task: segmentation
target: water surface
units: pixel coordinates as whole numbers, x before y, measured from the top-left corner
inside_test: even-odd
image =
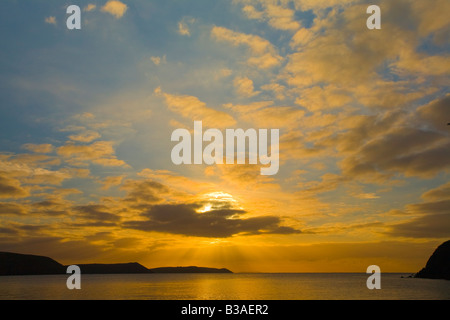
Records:
[[[81,275],[81,290],[67,290],[66,281],[69,275],[31,276],[12,276],[0,277],[0,299],[53,300],[68,300],[72,299],[95,300],[101,299],[112,300],[265,300],[322,300],[337,299],[341,300],[356,299],[371,299],[405,300],[415,299],[446,300],[450,299],[450,281],[425,279],[401,278],[409,274],[381,274],[381,290],[369,290],[366,286],[367,274],[334,273],[322,274],[318,273],[312,274],[300,273],[302,274],[138,274],[116,275]]]

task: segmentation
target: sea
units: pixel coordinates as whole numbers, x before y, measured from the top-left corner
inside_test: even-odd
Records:
[[[409,274],[393,273],[381,273],[381,289],[368,289],[366,283],[369,275],[356,273],[312,273],[254,274],[237,273],[233,274],[123,274],[101,275],[81,275],[81,290],[69,290],[66,285],[69,275],[23,276],[0,276],[0,300],[450,300],[450,281],[442,280],[408,278]]]

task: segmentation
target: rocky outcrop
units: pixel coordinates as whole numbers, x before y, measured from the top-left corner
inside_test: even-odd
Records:
[[[450,280],[450,240],[440,245],[434,252],[429,259],[425,267],[416,274],[415,275],[416,278],[444,279]]]
[[[61,264],[50,258],[43,256],[21,254],[5,252],[0,252],[0,275],[38,275],[59,274],[63,274],[66,272],[66,268]]]
[[[38,275],[65,274],[68,266],[63,265],[50,258],[43,256],[30,255],[5,252],[0,252],[0,276],[13,275]],[[149,269],[136,262],[131,263],[107,264],[78,264],[82,274],[127,274],[150,273],[233,273],[229,270],[224,268],[220,269],[212,268],[189,266],[191,267],[168,267]]]

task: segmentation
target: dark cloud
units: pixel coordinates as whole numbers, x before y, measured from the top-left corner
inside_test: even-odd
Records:
[[[450,199],[450,181],[449,183],[442,185],[437,188],[431,190],[424,193],[422,196],[423,199],[428,200],[434,201],[437,200]]]
[[[331,146],[335,145],[340,152],[348,153],[352,153],[370,140],[380,136],[385,133],[387,129],[397,126],[407,115],[404,111],[395,111],[374,115],[360,115],[356,117],[350,118],[351,122],[351,129],[340,133],[335,136],[332,136],[329,141],[324,144]],[[344,127],[349,125],[344,123]]]
[[[450,139],[445,135],[420,129],[400,127],[386,134],[365,144],[353,155],[345,159],[342,163],[342,167],[345,174],[350,176],[375,175],[382,173],[394,174],[397,173],[402,173],[406,176],[415,176],[430,177],[450,167]]]
[[[24,224],[20,225],[15,226],[20,230],[26,231],[28,233],[26,234],[38,233],[44,231],[46,231],[50,229],[50,226],[46,225],[31,225]]]
[[[1,175],[2,174],[0,171],[0,198],[15,198],[26,197],[28,194],[27,190],[21,187],[20,183],[18,180],[6,177]]]
[[[398,224],[392,225],[387,233],[391,235],[398,236],[421,238],[444,238],[450,236],[450,195],[444,191],[448,191],[449,183],[447,183],[426,192],[422,196],[422,198],[431,201],[407,205],[404,211],[396,210],[393,212],[402,215],[417,215],[410,220]]]
[[[450,212],[450,200],[441,200],[443,201],[425,202],[426,203],[412,204],[407,206],[408,212],[412,213],[429,214],[445,214]]]
[[[83,220],[79,223],[76,224],[79,226],[110,226],[115,225],[114,222],[118,222],[120,220],[119,216],[111,212],[112,210],[106,206],[94,204],[92,205],[77,206],[73,208],[79,214],[76,216]]]
[[[143,221],[131,221],[124,223],[124,227],[145,231],[163,232],[191,236],[221,238],[230,237],[237,234],[253,235],[260,234],[287,234],[300,233],[300,231],[287,227],[280,226],[280,218],[273,216],[267,216],[247,218],[241,218],[246,212],[242,210],[232,209],[226,209],[214,210],[202,213],[196,211],[203,206],[199,204],[168,204],[164,205],[156,205],[151,207],[141,215],[147,219]]]
[[[10,228],[0,227],[0,234],[12,235],[16,235],[18,232],[16,229],[12,228]]]
[[[121,189],[127,190],[128,192],[127,198],[124,200],[126,201],[138,203],[138,202],[151,203],[156,203],[162,200],[159,194],[160,194],[169,192],[169,188],[161,183],[149,180],[144,181],[127,181]]]
[[[387,233],[392,236],[396,236],[418,238],[446,238],[450,237],[450,213],[443,214],[435,214],[425,215],[403,223],[393,225]]]
[[[399,174],[409,177],[413,176],[430,178],[443,171],[450,170],[450,126],[446,126],[450,108],[450,94],[421,107],[415,112],[409,112],[405,110],[394,110],[375,115],[354,116],[344,121],[342,125],[344,129],[350,125],[350,128],[331,136],[320,143],[326,146],[336,148],[340,155],[345,155],[340,165],[343,176],[351,179],[358,178],[377,183],[383,182]]]
[[[44,201],[37,202],[30,204],[31,212],[31,213],[35,214],[53,216],[60,216],[67,215],[68,211],[69,208],[67,204],[59,200],[42,200]]]
[[[386,233],[393,236],[420,238],[444,238],[450,236],[450,196],[447,192],[450,184],[447,183],[426,192],[422,195],[422,199],[429,200],[425,202],[406,205],[404,210],[398,210],[396,209],[389,211],[389,214],[402,216],[405,215],[414,215],[414,217],[410,220],[389,226]]]
[[[87,221],[89,222],[72,223],[71,226],[76,227],[113,227],[117,226],[117,223],[113,222],[92,221]]]
[[[435,129],[450,132],[450,127],[447,126],[447,124],[450,120],[450,94],[447,94],[444,98],[438,99],[418,109],[418,116],[422,119],[426,121],[426,123],[434,127]]]
[[[4,202],[0,202],[0,215],[21,215],[25,214],[26,211],[24,207],[21,205],[14,203]]]
[[[34,203],[34,207],[35,206],[39,208],[49,208],[54,207],[59,205],[60,204],[54,201],[49,200],[45,200],[43,201],[42,201]]]

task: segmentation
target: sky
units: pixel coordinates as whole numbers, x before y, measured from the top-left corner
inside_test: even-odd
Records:
[[[450,238],[450,116],[449,0],[344,1],[330,0],[203,0],[187,1],[109,0],[64,2],[53,0],[18,1],[4,0],[0,15],[0,251],[47,255],[64,264],[138,262],[148,267],[192,265],[225,268],[238,272],[365,272],[369,265],[379,265],[382,272],[418,272],[436,247]],[[279,171],[274,175],[260,175],[261,164],[172,164],[172,131],[181,128],[193,133],[194,121],[202,121],[203,129],[279,129]],[[368,5],[381,6],[381,29],[369,30],[366,26]],[[68,5],[81,7],[81,30],[69,30],[66,25]]]

